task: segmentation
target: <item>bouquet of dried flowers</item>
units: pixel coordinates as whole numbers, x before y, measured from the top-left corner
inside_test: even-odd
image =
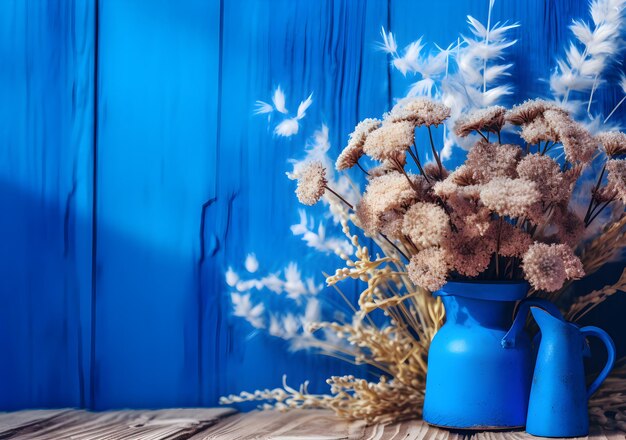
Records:
[[[392,34],[383,31],[383,47],[392,57],[392,64],[404,74],[411,71],[422,76],[408,94],[379,119],[365,119],[357,125],[331,171],[327,162],[314,157],[298,165],[292,176],[298,180],[296,194],[301,204],[312,205],[323,199],[339,221],[350,246],[336,246],[336,252],[346,264],[325,280],[344,297],[337,283],[350,278],[365,283],[352,319],[339,322],[302,321],[305,344],[329,355],[371,367],[381,375],[376,382],[349,376],[329,378],[330,395],[310,395],[305,384],[298,389],[288,387],[224,397],[222,403],[264,400],[266,408],[331,408],[342,416],[376,422],[395,421],[419,416],[423,400],[429,343],[445,318],[441,302],[429,295],[450,280],[527,280],[532,287],[528,295],[546,296],[559,303],[567,318],[576,321],[611,295],[626,288],[626,269],[618,282],[578,298],[566,295],[572,282],[596,271],[626,247],[626,158],[626,134],[613,130],[594,132],[576,120],[569,96],[590,91],[588,112],[603,69],[616,49],[623,0],[596,0],[590,6],[595,27],[576,21],[571,28],[585,49],[580,52],[573,43],[565,60],[561,60],[551,82],[555,100],[532,99],[508,109],[492,103],[501,96],[510,93],[508,86],[487,87],[487,82],[504,73],[509,66],[487,65],[487,53],[496,58],[513,43],[503,35],[517,25],[484,26],[471,17],[469,21],[476,39],[466,39],[463,49],[457,47],[458,72],[449,78],[449,48],[436,56],[419,57],[421,39],[409,46],[401,57]],[[623,360],[590,403],[592,417],[601,424],[626,430],[626,373]],[[346,195],[335,185],[334,172],[359,167],[367,183],[363,193]],[[444,165],[452,141],[469,149],[465,163],[450,171]],[[415,135],[424,130],[432,160],[420,156]],[[382,310],[389,320],[383,327],[370,318],[374,310]],[[444,125],[443,143],[437,145],[433,132]],[[381,251],[373,255],[363,243],[364,236]],[[455,92],[460,86],[471,99],[471,105]],[[441,73],[441,82],[432,79]]]

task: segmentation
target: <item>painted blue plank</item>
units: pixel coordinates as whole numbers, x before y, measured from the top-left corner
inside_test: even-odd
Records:
[[[99,409],[115,407],[152,407],[197,405],[199,401],[199,372],[198,263],[201,249],[200,230],[202,206],[214,192],[216,93],[219,32],[219,3],[203,1],[119,1],[101,2],[99,11],[98,176],[96,192],[98,218],[97,245],[95,407]]]
[[[259,273],[268,274],[282,271],[289,262],[296,262],[304,277],[314,277],[323,284],[322,271],[332,272],[340,260],[332,255],[314,255],[298,237],[292,237],[289,227],[298,222],[298,203],[294,195],[295,183],[284,176],[291,167],[287,159],[303,157],[305,143],[324,122],[329,127],[330,155],[335,157],[345,144],[349,133],[360,119],[377,115],[388,106],[387,63],[381,53],[375,51],[374,46],[380,27],[387,19],[387,2],[295,2],[287,1],[269,2],[225,1],[223,11],[221,109],[216,202],[208,208],[207,227],[213,237],[206,267],[211,288],[206,288],[207,314],[214,318],[203,320],[208,325],[207,340],[215,336],[220,344],[217,353],[208,343],[204,347],[212,377],[206,388],[211,405],[222,395],[246,389],[279,386],[284,373],[291,385],[310,380],[310,391],[329,391],[325,381],[330,375],[354,372],[354,367],[336,360],[304,353],[289,353],[287,344],[279,339],[266,336],[238,318],[232,318],[228,287],[224,284],[224,273],[229,266],[241,270],[247,253],[255,253],[260,263]],[[271,132],[276,122],[268,126],[266,118],[251,115],[255,100],[268,100],[277,84],[287,93],[287,108],[294,111],[300,101],[313,92],[314,101],[295,136],[288,139],[278,138]],[[276,313],[289,302],[267,291],[260,295]],[[331,288],[321,294],[332,307],[342,302]]]
[[[37,407],[79,406],[88,404],[85,392],[89,387],[90,320],[91,161],[93,96],[94,18],[92,2],[35,2],[7,1],[0,4],[0,136],[0,207],[0,354],[0,410]]]

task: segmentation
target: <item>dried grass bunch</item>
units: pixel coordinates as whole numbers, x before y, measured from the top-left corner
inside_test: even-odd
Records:
[[[574,39],[550,80],[555,101],[532,99],[510,109],[494,104],[513,89],[508,85],[493,85],[512,66],[501,62],[503,51],[516,42],[505,35],[518,24],[491,24],[491,0],[487,26],[469,16],[471,37],[434,55],[422,55],[422,39],[412,42],[400,55],[394,35],[383,30],[383,47],[400,73],[419,76],[407,95],[379,119],[367,118],[357,125],[334,166],[313,147],[289,176],[298,180],[296,195],[305,206],[324,201],[339,224],[348,242],[325,238],[325,230],[313,231],[304,213],[300,224],[291,228],[313,248],[338,255],[344,264],[325,279],[352,308],[353,317],[331,322],[309,319],[300,320],[296,348],[312,348],[323,354],[367,367],[378,379],[368,380],[351,376],[331,377],[329,395],[309,394],[306,383],[298,389],[283,387],[224,397],[222,403],[265,401],[264,408],[330,408],[343,417],[374,422],[391,422],[420,416],[424,393],[429,343],[444,321],[443,305],[430,294],[450,280],[527,280],[532,287],[528,294],[548,298],[558,304],[567,318],[575,322],[612,295],[626,289],[626,269],[618,281],[576,299],[569,289],[574,281],[591,274],[622,253],[626,245],[626,134],[613,130],[599,131],[577,121],[572,112],[581,101],[568,98],[590,93],[585,112],[589,115],[594,92],[605,83],[601,75],[624,44],[618,37],[626,0],[595,0],[589,5],[593,23],[573,22]],[[624,359],[590,402],[592,419],[610,428],[626,429],[626,363]],[[361,195],[334,174],[358,167],[367,185]],[[468,150],[466,162],[452,171],[444,166],[453,144]],[[351,279],[364,284],[355,309],[338,283]],[[429,162],[419,150],[415,137],[420,130],[427,134]],[[443,124],[443,141],[438,145],[433,134]],[[263,327],[258,314],[248,320]],[[375,314],[381,310],[385,317],[383,324]],[[626,98],[617,103],[605,123]],[[267,287],[265,278],[253,281]],[[626,79],[619,84],[626,94]],[[239,283],[235,279],[231,285],[240,290]]]

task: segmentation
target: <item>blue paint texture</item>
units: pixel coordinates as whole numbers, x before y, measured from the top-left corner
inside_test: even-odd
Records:
[[[257,331],[241,319],[233,318],[224,272],[231,266],[241,269],[247,253],[254,252],[266,273],[280,271],[289,261],[296,261],[305,277],[334,272],[338,259],[313,253],[288,228],[299,220],[294,183],[285,177],[289,158],[302,156],[306,140],[323,122],[329,127],[330,156],[337,156],[355,123],[366,117],[377,117],[390,108],[393,97],[403,96],[412,80],[390,69],[386,55],[375,48],[381,25],[393,31],[404,43],[423,35],[426,42],[447,46],[461,32],[467,32],[466,14],[486,20],[488,1],[442,1],[144,0],[9,0],[0,2],[0,355],[0,410],[40,407],[117,408],[216,405],[220,395],[280,385],[283,372],[294,385],[310,379],[312,392],[326,391],[326,377],[360,370],[339,360],[289,351],[286,343]],[[568,39],[570,19],[587,16],[587,3],[567,0],[496,1],[493,19],[521,22],[512,35],[520,41],[510,49],[515,101],[548,94],[547,76]],[[267,100],[279,83],[286,92],[290,111],[312,91],[315,99],[296,136],[288,139],[274,137],[264,117],[252,116],[255,100]],[[617,317],[625,302],[617,297],[589,315],[589,319]],[[599,273],[591,287],[616,279],[624,263],[616,263]],[[605,111],[622,98],[613,88],[596,96]],[[331,288],[322,293],[330,309],[340,308]],[[618,351],[624,353],[623,328],[613,328]],[[450,160],[452,166],[462,161],[461,153]],[[346,293],[355,298],[356,285]],[[614,119],[623,123],[621,111]]]

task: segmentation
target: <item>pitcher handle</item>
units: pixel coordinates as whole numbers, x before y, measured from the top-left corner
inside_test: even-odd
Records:
[[[611,337],[603,330],[594,326],[581,327],[580,331],[583,335],[596,336],[605,344],[608,356],[606,364],[596,379],[591,384],[588,389],[587,394],[588,399],[595,393],[601,384],[606,378],[610,372],[614,364],[615,358],[615,346]]]
[[[528,313],[531,307],[538,307],[544,309],[553,316],[561,320],[564,319],[558,308],[552,303],[544,299],[538,298],[526,298],[520,302],[516,316],[510,329],[506,334],[501,341],[502,348],[514,348],[516,345],[518,337],[523,331]]]

